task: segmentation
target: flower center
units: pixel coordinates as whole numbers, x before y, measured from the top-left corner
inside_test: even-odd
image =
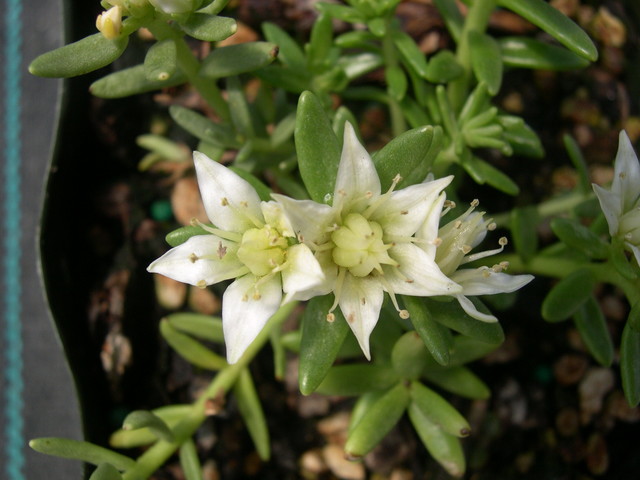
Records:
[[[237,257],[254,275],[259,277],[269,274],[276,268],[284,263],[286,258],[286,251],[288,244],[287,240],[273,228],[268,225],[260,229],[256,228],[250,229],[244,232],[240,245],[237,251]]]
[[[363,215],[356,213],[350,213],[345,219],[342,225],[332,233],[331,239],[335,245],[332,251],[333,260],[340,267],[344,267],[353,275],[357,277],[364,277],[368,275],[374,270],[382,274],[382,264],[393,265],[398,265],[386,252],[393,244],[385,244],[382,238],[383,234],[381,226],[376,222],[367,220]]]

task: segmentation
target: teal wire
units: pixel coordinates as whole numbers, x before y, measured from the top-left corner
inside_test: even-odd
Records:
[[[21,119],[22,7],[21,0],[6,0],[5,8],[4,55],[5,60],[4,71],[4,195],[3,214],[4,232],[3,245],[4,261],[3,265],[4,335],[5,376],[4,380],[5,452],[5,472],[7,480],[24,480],[23,470],[25,465],[23,427],[23,372],[22,355],[23,351],[21,325],[21,250],[20,246],[21,202],[21,177],[20,173],[21,155]]]

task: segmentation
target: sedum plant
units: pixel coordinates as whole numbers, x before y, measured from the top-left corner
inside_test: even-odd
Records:
[[[518,195],[519,185],[482,155],[489,148],[503,156],[543,157],[541,140],[522,118],[508,114],[493,104],[507,69],[579,69],[598,58],[596,48],[584,31],[543,0],[465,0],[465,15],[454,0],[433,0],[452,39],[452,47],[425,56],[394,15],[400,0],[352,0],[317,4],[318,15],[305,46],[273,23],[262,24],[264,40],[224,46],[217,44],[236,33],[236,20],[224,14],[228,0],[103,0],[95,34],[35,58],[29,69],[34,75],[72,78],[112,64],[126,51],[130,37],[143,28],[154,36],[141,64],[111,72],[91,84],[91,93],[110,100],[186,84],[198,92],[207,108],[168,107],[172,121],[195,138],[193,162],[209,223],[195,221],[166,235],[171,249],[149,265],[148,270],[200,288],[227,281],[220,318],[174,311],[160,321],[160,331],[170,347],[196,367],[216,373],[196,403],[131,412],[110,439],[113,449],[146,447],[137,459],[91,443],[45,437],[31,441],[34,450],[95,464],[91,479],[146,479],[177,451],[187,479],[201,478],[201,468],[192,437],[208,415],[207,401],[233,394],[261,459],[270,458],[269,432],[249,365],[268,342],[273,347],[275,375],[281,378],[286,354],[298,356],[300,392],[356,397],[344,453],[356,460],[370,452],[405,414],[429,453],[451,476],[463,476],[466,467],[461,438],[472,433],[466,419],[448,402],[452,395],[479,400],[490,396],[489,388],[466,365],[499,347],[505,336],[496,316],[485,304],[483,296],[517,292],[538,275],[560,278],[541,306],[542,317],[552,322],[572,318],[597,362],[612,364],[614,348],[592,289],[599,281],[621,287],[632,306],[620,349],[623,386],[630,405],[640,402],[640,328],[638,300],[637,190],[638,163],[628,138],[622,133],[613,187],[578,192],[572,196],[490,218],[475,198],[467,208],[459,208],[458,179],[468,177],[510,196]],[[359,108],[368,102],[382,103],[388,111],[390,141],[370,155],[359,134]],[[554,42],[519,36],[495,38],[486,31],[490,15],[497,8],[508,9],[544,31]],[[175,139],[146,133],[138,141],[149,152],[140,163],[141,171],[162,160],[189,162]],[[558,244],[539,252],[530,239],[536,225],[548,215]],[[500,236],[494,249],[475,251],[497,228],[510,229],[516,253],[504,253],[508,237]],[[601,207],[589,228],[581,224],[581,206],[597,198]],[[296,307],[303,310],[297,330],[284,332],[282,325]],[[190,47],[196,41],[211,44],[210,52],[199,58]],[[566,144],[577,166],[583,160],[569,137]],[[338,20],[354,27],[336,35],[333,25]],[[369,81],[370,72],[381,72],[384,82]],[[226,357],[210,344],[225,345]],[[259,86],[249,95],[247,85],[257,81]]]

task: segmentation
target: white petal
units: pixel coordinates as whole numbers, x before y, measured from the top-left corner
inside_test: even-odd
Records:
[[[398,244],[389,250],[390,256],[399,263],[399,267],[383,266],[385,279],[395,294],[419,296],[451,295],[462,292],[462,287],[443,274],[433,259],[420,248],[412,244]]]
[[[296,235],[293,227],[285,213],[282,204],[272,201],[261,203],[261,208],[266,224],[267,224],[273,227],[282,235],[288,237],[295,237]]]
[[[478,320],[489,323],[493,323],[497,322],[497,318],[494,316],[489,314],[485,314],[478,311],[475,306],[468,298],[463,295],[454,295],[463,309],[469,316]]]
[[[619,135],[619,144],[614,166],[614,177],[612,185],[612,191],[620,195],[622,200],[622,211],[625,212],[631,209],[640,195],[640,165],[636,154],[629,138],[623,129]]]
[[[357,278],[347,273],[340,294],[339,306],[356,338],[366,358],[371,360],[369,341],[370,335],[378,321],[383,299],[383,290],[380,284],[375,280],[367,277],[363,278]]]
[[[305,245],[299,244],[288,248],[286,268],[282,271],[283,291],[287,294],[283,303],[287,302],[297,293],[315,289],[322,285],[325,279],[325,276],[318,261],[314,256],[310,249]]]
[[[215,226],[223,230],[234,232],[243,232],[250,228],[255,228],[256,224],[252,219],[262,220],[261,203],[259,196],[251,185],[232,171],[219,163],[212,160],[204,154],[199,152],[194,152],[193,156],[200,190],[204,206],[208,216]]]
[[[351,203],[353,200],[363,198],[370,193],[374,197],[379,195],[381,190],[380,181],[372,159],[368,153],[360,143],[351,124],[345,123],[343,147],[335,185],[333,205],[337,207]]]
[[[331,224],[335,222],[333,209],[329,205],[321,204],[308,200],[295,200],[285,196],[277,194],[272,194],[272,197],[283,206],[285,214],[290,221],[295,233],[302,236],[302,242],[307,241],[319,244],[325,243],[329,238],[327,230]]]
[[[599,201],[602,210],[608,223],[610,236],[614,236],[618,233],[619,225],[619,219],[622,214],[622,199],[620,195],[611,191],[605,189],[595,184],[592,184],[593,189]]]
[[[178,281],[199,286],[203,281],[206,285],[210,285],[245,274],[248,270],[237,258],[235,253],[238,247],[236,243],[220,238],[214,235],[198,235],[190,238],[184,243],[169,250],[162,256],[150,264],[147,270],[153,273],[158,273]]]
[[[382,225],[386,235],[410,236],[417,232],[429,214],[435,202],[438,202],[438,196],[441,192],[452,180],[454,176],[449,176],[436,181],[412,185],[406,188],[393,192],[388,200],[376,210],[370,219]]]
[[[259,285],[260,298],[256,300],[254,286],[257,279],[252,275],[245,275],[237,280],[228,287],[223,296],[222,314],[224,335],[227,351],[227,361],[231,364],[236,363],[261,330],[272,315],[277,311],[280,306],[282,295],[281,284],[279,276],[275,275],[268,281]]]
[[[472,296],[514,292],[532,281],[534,277],[531,275],[512,275],[493,272],[489,269],[485,268],[478,268],[476,269],[465,269],[459,270],[451,275],[451,279],[455,281],[462,286],[464,295]]]
[[[640,248],[628,242],[625,242],[625,246],[632,252],[638,265],[640,265]]]
[[[438,237],[439,226],[443,207],[447,195],[443,192],[438,197],[436,201],[431,205],[424,222],[416,234],[416,237],[422,239],[426,242],[419,245],[427,254],[430,258],[435,259],[437,246],[435,241]]]

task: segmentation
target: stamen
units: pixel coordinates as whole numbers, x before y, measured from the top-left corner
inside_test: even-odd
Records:
[[[506,237],[500,237],[499,242],[500,248],[492,250],[481,252],[476,253],[463,258],[460,264],[465,264],[476,260],[494,255],[500,253],[504,250],[504,247],[508,242]]]
[[[195,253],[191,253],[190,257],[189,255],[189,260],[193,263],[195,263],[199,258]]]
[[[443,241],[442,238],[438,237],[437,237],[429,243],[437,247],[441,245]]]
[[[460,247],[460,249],[465,255],[469,253],[472,249],[473,248],[469,245],[464,245]]]
[[[480,203],[478,199],[474,199],[470,204],[473,208],[477,207],[479,204]]]
[[[497,228],[497,224],[494,222],[490,222],[486,227],[487,230],[489,231],[493,231]]]
[[[234,232],[230,232],[218,229],[200,222],[198,219],[194,218],[190,222],[192,226],[197,226],[212,234],[224,239],[229,240],[236,243],[240,243],[242,239],[242,234]]]
[[[341,296],[341,292],[344,280],[348,269],[340,267],[339,270],[334,290],[334,301],[327,315],[332,315],[332,313],[338,305]]]
[[[223,246],[222,242],[219,242],[217,252],[219,259],[221,259],[225,256],[227,251],[227,247],[225,246]]]
[[[203,279],[204,280],[199,280],[196,284],[197,287],[202,289],[206,288],[207,284],[205,280]]]
[[[366,209],[362,214],[368,220],[372,214],[376,211],[379,206],[386,202],[388,198],[392,193],[397,185],[402,179],[402,178],[398,173],[394,178],[390,187],[387,192],[377,197],[373,203],[369,205]]]
[[[508,244],[508,239],[505,237],[501,237],[498,242],[500,246],[504,247],[505,246]]]
[[[327,322],[332,323],[335,321],[335,315],[331,312],[327,314],[326,319]]]
[[[400,308],[394,291],[390,284],[386,280],[383,276],[379,277],[380,282],[387,293],[388,293],[394,307],[398,313],[401,318],[406,319],[410,316],[408,311]]]
[[[405,319],[411,318],[409,313],[407,310],[403,309],[404,310],[400,310],[399,313],[400,318]]]

